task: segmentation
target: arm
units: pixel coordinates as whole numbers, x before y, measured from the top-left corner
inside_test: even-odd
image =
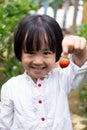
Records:
[[[80,67],[87,61],[87,52],[86,39],[82,37],[76,36],[74,36],[70,35],[72,36],[67,36],[63,39],[62,43],[63,53],[62,51],[62,56],[68,57],[66,56],[70,53],[71,53],[73,57],[73,62]]]
[[[8,86],[4,85],[3,87],[2,85],[1,96],[1,104],[0,117],[0,130],[10,130],[11,128],[11,127],[13,120],[13,104],[10,98],[9,91],[8,90]]]

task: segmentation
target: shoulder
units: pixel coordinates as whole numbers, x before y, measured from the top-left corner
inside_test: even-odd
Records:
[[[24,75],[25,74],[21,74],[21,75],[16,76],[9,79],[5,84],[18,83],[16,82],[23,81]]]
[[[4,83],[1,88],[2,91],[3,89],[6,90],[4,89],[8,90],[17,86],[18,88],[19,84],[21,84],[24,80],[24,74],[22,74],[11,78]]]

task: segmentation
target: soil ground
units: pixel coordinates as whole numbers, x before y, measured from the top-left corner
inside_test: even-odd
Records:
[[[69,102],[71,114],[73,125],[73,130],[87,130],[87,120],[84,116],[84,106],[81,101],[79,97],[79,95],[80,89],[75,89],[77,90],[72,91],[70,95],[69,96]]]

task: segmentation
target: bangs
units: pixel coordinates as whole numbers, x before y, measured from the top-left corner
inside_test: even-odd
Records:
[[[41,26],[37,27],[38,26],[31,26],[33,27],[29,28],[29,30],[26,35],[23,45],[24,52],[29,53],[33,51],[38,51],[42,49],[44,46],[44,50],[45,49],[52,51],[54,53],[56,49],[55,48],[55,43],[54,45],[55,40],[54,33],[50,30],[49,32],[49,29],[46,29],[46,30],[42,27]]]

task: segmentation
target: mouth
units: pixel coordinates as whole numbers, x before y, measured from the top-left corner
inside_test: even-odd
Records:
[[[44,71],[45,67],[36,67],[32,66],[31,68],[32,68],[33,73],[40,76],[43,72],[43,69]]]
[[[30,67],[36,70],[42,70],[46,68],[45,66],[32,66]]]

